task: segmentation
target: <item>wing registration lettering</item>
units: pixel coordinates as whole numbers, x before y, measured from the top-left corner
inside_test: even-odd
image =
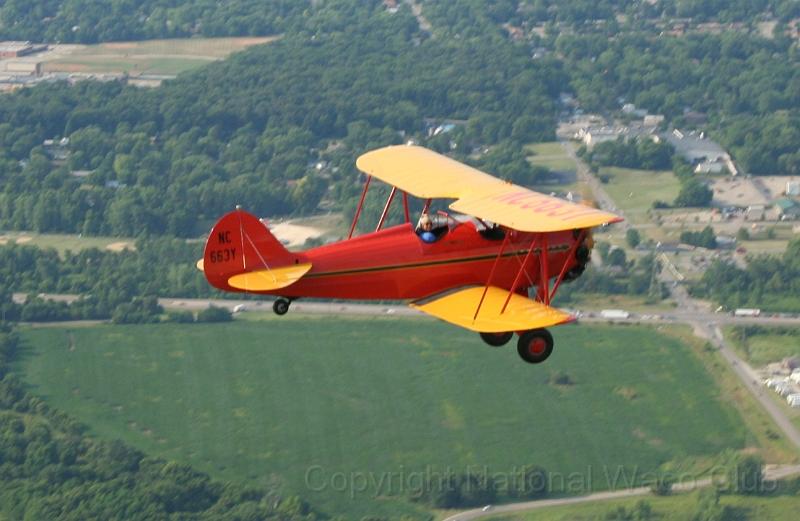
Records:
[[[514,192],[502,194],[492,197],[493,201],[519,207],[520,209],[529,210],[551,217],[560,217],[565,220],[573,219],[597,213],[594,209],[577,205],[548,196],[527,190],[522,190]]]

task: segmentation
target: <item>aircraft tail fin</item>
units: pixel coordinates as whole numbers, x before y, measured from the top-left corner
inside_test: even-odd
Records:
[[[311,264],[304,262],[301,255],[290,252],[274,237],[265,224],[250,213],[238,209],[223,216],[213,227],[206,243],[203,259],[196,264],[202,270],[210,284],[217,288],[229,291],[268,291],[285,287],[295,282],[311,268]]]

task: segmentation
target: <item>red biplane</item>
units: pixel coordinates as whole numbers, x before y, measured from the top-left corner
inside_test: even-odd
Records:
[[[348,239],[299,252],[288,251],[258,218],[238,208],[222,217],[211,230],[199,266],[212,286],[226,291],[277,295],[273,308],[278,315],[286,314],[292,300],[303,297],[370,300],[399,299],[410,301],[412,307],[450,323],[477,332],[485,342],[496,347],[505,344],[517,333],[519,354],[526,362],[541,363],[553,350],[553,338],[545,328],[575,320],[570,314],[549,305],[560,284],[578,277],[588,264],[593,243],[591,228],[622,220],[616,215],[535,192],[501,180],[422,147],[400,145],[375,150],[358,157],[357,166],[367,177]],[[352,237],[372,178],[391,184],[392,188],[374,233]],[[382,228],[397,192],[401,192],[405,222],[396,226]],[[427,217],[433,198],[456,200],[448,206],[456,215],[439,212],[437,227]],[[423,229],[411,225],[408,195],[423,199]],[[529,298],[529,289],[536,287],[535,299]]]

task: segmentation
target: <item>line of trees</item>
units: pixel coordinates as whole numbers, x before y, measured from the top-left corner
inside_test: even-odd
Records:
[[[653,170],[663,170],[671,168],[674,148],[669,142],[662,140],[656,141],[648,137],[642,137],[634,139],[625,139],[621,137],[615,140],[598,143],[590,151],[583,147],[579,148],[578,153],[588,162],[596,168],[604,166],[613,166],[636,169]]]
[[[42,249],[34,246],[10,244],[0,247],[0,310],[7,320],[39,321],[81,319],[114,319],[120,322],[156,321],[161,312],[154,300],[156,296],[197,297],[219,296],[218,292],[208,285],[203,275],[193,264],[202,256],[202,244],[164,237],[141,238],[136,243],[136,249],[114,252],[91,248],[75,253],[68,251],[61,257],[54,249]],[[69,304],[44,300],[38,297],[39,293],[56,293],[81,295],[78,300]],[[26,293],[28,297],[24,305],[16,305],[11,300],[12,293]]]
[[[559,288],[558,301],[567,303],[577,300],[582,294],[591,293],[613,295],[627,295],[644,296],[653,302],[658,302],[668,295],[667,289],[653,276],[656,260],[653,254],[644,255],[634,262],[628,260],[624,248],[611,248],[608,243],[599,242],[595,248],[593,255],[600,255],[606,268],[599,269],[590,263],[580,278],[567,284],[562,284]]]
[[[447,473],[432,476],[411,492],[411,499],[437,509],[465,508],[489,504],[499,499],[506,500],[528,500],[541,498],[547,496],[550,487],[549,476],[545,469],[537,465],[527,465],[517,472],[498,481],[490,474],[484,471],[477,472]]]
[[[716,249],[717,245],[715,230],[710,226],[706,226],[704,229],[698,232],[688,231],[683,231],[680,235],[680,242],[694,246],[697,246],[710,249]]]
[[[749,259],[747,267],[743,269],[730,262],[715,260],[705,272],[699,282],[691,287],[691,292],[698,297],[711,299],[729,309],[741,307],[753,307],[767,310],[800,312],[800,239],[793,239],[781,257],[762,255]]]

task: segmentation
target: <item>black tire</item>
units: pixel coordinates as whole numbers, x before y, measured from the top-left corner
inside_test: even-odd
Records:
[[[275,300],[273,304],[273,309],[274,313],[280,316],[285,315],[288,311],[291,303],[288,299],[282,298],[278,298],[280,299]]]
[[[502,346],[508,343],[513,336],[513,332],[487,333],[480,332],[481,339],[487,344],[491,346],[496,347]]]
[[[518,355],[525,361],[532,364],[536,364],[544,362],[552,353],[554,344],[552,336],[546,329],[529,330],[519,336],[518,343]]]

